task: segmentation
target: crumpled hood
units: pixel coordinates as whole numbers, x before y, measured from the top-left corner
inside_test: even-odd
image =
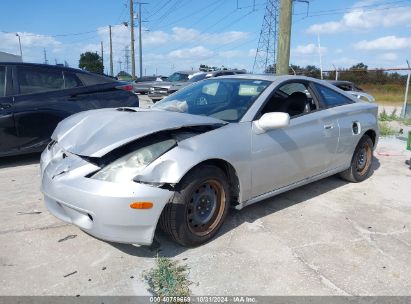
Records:
[[[116,148],[121,146],[131,141],[159,131],[170,129],[177,129],[182,127],[208,125],[221,124],[226,122],[210,117],[176,112],[156,110],[148,110],[137,108],[132,108],[132,110],[120,111],[116,109],[103,109],[81,112],[70,117],[60,122],[52,135],[52,139],[57,141],[60,147],[69,152],[79,155],[93,157],[100,157]]]

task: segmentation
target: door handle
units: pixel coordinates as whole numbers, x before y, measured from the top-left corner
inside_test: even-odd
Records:
[[[326,124],[325,126],[324,124],[324,129],[328,130],[329,129],[333,129],[334,125],[332,124]]]
[[[0,103],[0,109],[6,109],[11,108],[12,105],[9,103]]]
[[[68,101],[77,101],[77,95],[71,95],[68,99]]]

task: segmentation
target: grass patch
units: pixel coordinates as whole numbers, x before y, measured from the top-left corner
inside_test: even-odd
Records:
[[[411,125],[411,118],[403,118],[397,115],[397,110],[395,109],[389,114],[387,113],[385,109],[384,108],[380,114],[379,113],[378,119],[380,122],[384,122],[397,121],[403,124],[408,126]]]
[[[380,133],[381,136],[387,136],[394,135],[396,133],[394,129],[392,128],[391,127],[387,121],[379,121],[379,125]]]
[[[364,91],[370,94],[375,98],[377,103],[382,105],[401,106],[403,105],[404,99],[405,88],[405,84],[401,85],[402,84],[383,84],[385,85],[377,84],[361,84],[360,87],[364,89]],[[408,99],[410,102],[411,98],[411,90],[409,90]]]
[[[401,119],[397,114],[397,110],[395,109],[390,113],[392,114],[388,114],[384,108],[380,114],[379,113],[379,118],[377,118],[381,121],[400,121]]]
[[[190,292],[189,285],[192,283],[188,280],[187,275],[188,269],[187,265],[179,265],[178,262],[172,260],[164,257],[157,257],[155,261],[155,266],[150,270],[143,275],[150,288],[150,291],[154,293],[156,296],[163,297],[175,296],[180,297],[186,297],[190,296]]]

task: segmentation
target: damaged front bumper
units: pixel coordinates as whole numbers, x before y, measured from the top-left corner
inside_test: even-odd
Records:
[[[41,174],[42,182],[41,187],[47,209],[56,217],[68,223],[72,223],[89,234],[101,239],[108,241],[146,245],[151,245],[158,220],[165,205],[171,198],[174,192],[144,184],[140,184],[132,181],[124,183],[116,183],[97,180],[87,177],[99,168],[76,155],[61,151],[53,152],[55,148],[45,150],[41,157]],[[154,206],[150,209],[131,209],[130,204],[134,202],[152,202]]]

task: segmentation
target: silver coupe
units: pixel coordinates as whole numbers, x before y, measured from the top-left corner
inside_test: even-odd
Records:
[[[373,151],[378,141],[377,106],[359,100],[327,82],[311,78],[294,76],[237,75],[202,80],[171,95],[149,109],[131,108],[118,108],[95,110],[75,114],[61,122],[53,133],[51,142],[41,156],[42,191],[48,210],[59,219],[77,226],[89,234],[101,239],[122,243],[151,244],[157,224],[180,245],[195,246],[210,240],[221,227],[230,207],[238,209],[319,179],[338,173],[349,182],[360,182],[367,178],[372,170]]]

